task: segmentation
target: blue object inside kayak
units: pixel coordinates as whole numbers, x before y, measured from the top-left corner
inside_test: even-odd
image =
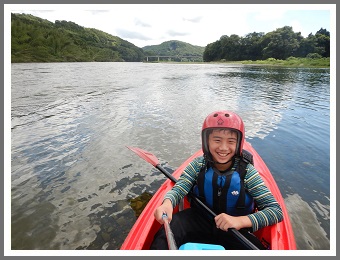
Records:
[[[212,244],[194,243],[188,243],[181,245],[179,248],[179,250],[225,250],[223,246]]]

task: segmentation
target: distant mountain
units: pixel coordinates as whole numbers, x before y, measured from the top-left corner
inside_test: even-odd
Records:
[[[11,62],[82,62],[95,61],[110,62],[129,61],[134,62],[143,61],[144,57],[144,53],[142,49],[137,47],[129,42],[96,29],[82,27],[72,22],[62,21],[56,21],[53,23],[47,20],[27,14],[15,14],[11,13]]]
[[[194,56],[195,57],[199,57],[199,61],[203,61],[203,55],[205,48],[205,47],[191,45],[191,44],[175,40],[170,40],[172,41],[167,41],[157,45],[146,46],[142,48],[146,56],[166,56],[179,57],[183,58],[187,57],[188,60],[192,60]]]

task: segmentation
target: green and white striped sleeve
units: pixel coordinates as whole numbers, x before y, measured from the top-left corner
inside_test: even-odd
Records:
[[[169,198],[174,208],[182,199],[183,199],[185,195],[187,195],[195,183],[197,179],[199,173],[201,169],[204,164],[204,160],[203,157],[198,157],[188,164],[188,165],[184,170],[180,177],[176,183],[171,190],[167,192],[164,198],[164,200]]]
[[[258,211],[254,213],[248,215],[252,223],[252,228],[254,232],[266,226],[272,225],[277,223],[283,220],[283,213],[281,207],[265,184],[263,180],[258,172],[252,164],[248,164],[247,168],[247,172],[245,178],[245,186],[251,196],[253,197],[258,208]]]

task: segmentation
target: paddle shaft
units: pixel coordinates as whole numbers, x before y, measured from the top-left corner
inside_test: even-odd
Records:
[[[239,241],[245,246],[249,249],[255,250],[259,250],[259,248],[257,247],[252,243],[237,230],[234,228],[229,228],[228,231],[232,232]],[[190,193],[189,191],[188,196],[196,201],[201,206],[210,214],[214,217],[218,216],[207,206],[198,198],[191,192]],[[175,183],[177,182],[177,179],[176,179],[165,169],[160,165],[158,163],[155,167],[159,170],[168,178]]]
[[[175,241],[174,236],[170,227],[170,225],[168,221],[168,218],[166,214],[163,214],[164,226],[166,234],[168,245],[169,249],[172,250],[178,250],[178,248]]]

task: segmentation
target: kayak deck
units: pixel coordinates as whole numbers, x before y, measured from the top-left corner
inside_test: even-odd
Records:
[[[244,149],[252,153],[254,160],[254,166],[259,172],[264,181],[273,194],[276,199],[281,206],[284,218],[281,222],[271,226],[268,226],[254,233],[258,238],[272,250],[296,250],[296,245],[294,235],[288,213],[281,193],[272,175],[262,159],[252,146],[248,142],[244,141]],[[149,250],[155,234],[159,229],[161,225],[154,219],[154,210],[162,203],[165,193],[172,188],[174,183],[168,178],[153,196],[144,209],[136,221],[125,240],[120,249],[123,250]],[[185,168],[194,158],[202,155],[202,151],[199,150],[186,160],[179,168],[175,170],[172,176],[178,179]],[[185,197],[184,202],[184,208],[190,207],[188,200]],[[179,210],[179,206],[175,206],[174,213]]]

